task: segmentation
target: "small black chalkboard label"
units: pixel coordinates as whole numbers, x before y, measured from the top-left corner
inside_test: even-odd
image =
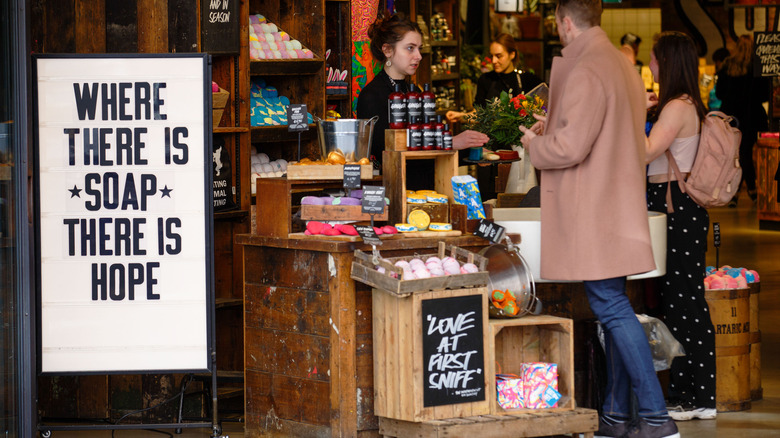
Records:
[[[201,3],[201,31],[202,37],[201,48],[202,52],[227,54],[234,53],[239,53],[240,49],[239,26],[240,19],[239,12],[239,0],[203,0]]]
[[[504,227],[503,227],[485,219],[481,219],[479,223],[474,232],[474,235],[481,237],[490,241],[493,243],[497,243],[500,242],[504,235]]]
[[[720,226],[719,222],[714,222],[713,225],[713,241],[714,247],[718,248],[719,247],[721,246],[721,237]]]
[[[350,189],[356,189],[361,187],[361,166],[358,164],[344,164],[343,183],[343,187]]]
[[[385,205],[385,186],[363,186],[362,209],[362,213],[367,214],[380,214],[384,213]]]
[[[425,407],[466,403],[485,400],[485,390],[483,328],[482,312],[484,301],[483,295],[467,295],[467,296],[422,300],[423,372],[423,394]]]
[[[754,76],[776,76],[780,75],[780,32],[754,32],[754,40],[753,73]]]
[[[289,132],[298,131],[308,131],[308,121],[307,104],[290,104],[287,109],[288,129]]]
[[[381,245],[382,243],[372,226],[368,225],[354,225],[356,230],[366,244],[377,245]]]

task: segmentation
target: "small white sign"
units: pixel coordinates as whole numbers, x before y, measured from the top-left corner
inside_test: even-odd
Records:
[[[495,0],[495,11],[498,12],[508,12],[506,13],[522,12],[524,0]]]
[[[211,107],[205,98],[207,87],[206,57],[200,55],[132,56],[92,55],[58,57],[36,56],[37,118],[37,192],[39,229],[41,369],[43,373],[88,372],[127,372],[208,369],[210,270],[210,202],[211,161],[206,161],[206,116]]]

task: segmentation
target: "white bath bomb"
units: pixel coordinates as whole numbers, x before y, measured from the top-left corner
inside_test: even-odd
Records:
[[[258,153],[260,154],[257,154],[258,159],[261,164],[265,164],[270,162],[270,160],[267,154],[263,153]]]
[[[396,262],[395,262],[394,266],[396,266],[405,270],[410,268],[409,262],[408,262],[404,260],[400,260]]]
[[[421,269],[414,270],[414,275],[419,279],[425,278],[429,278],[431,277],[431,273],[426,269],[425,268],[421,268]]]
[[[415,274],[415,273],[410,270],[404,270],[403,276],[403,280],[410,280],[417,279],[417,277]]]
[[[377,266],[376,269],[376,271],[382,274],[386,273],[386,269],[385,268],[381,266]]]
[[[426,265],[425,264],[421,259],[417,258],[413,258],[413,259],[409,261],[410,267],[411,265],[414,270],[416,266],[417,267],[421,266],[423,267]]]
[[[444,266],[444,272],[450,275],[455,275],[460,273],[460,266],[456,264],[455,265],[451,264],[448,264]]]
[[[427,263],[425,264],[431,263],[435,263],[442,264],[442,260],[440,258],[436,256],[434,256],[427,258],[425,262]]]
[[[475,273],[479,272],[479,270],[477,266],[472,263],[465,263],[461,268],[461,273]]]
[[[443,269],[441,268],[431,268],[430,271],[431,276],[434,277],[439,277],[444,276],[446,275]]]

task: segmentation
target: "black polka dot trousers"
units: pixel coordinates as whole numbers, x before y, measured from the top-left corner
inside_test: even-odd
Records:
[[[688,195],[681,192],[677,183],[673,181],[671,185],[673,213],[667,213],[666,195],[668,183],[648,184],[648,209],[667,214],[667,248],[666,275],[658,279],[662,298],[665,323],[679,342],[684,346],[686,356],[674,358],[670,371],[669,399],[699,407],[716,408],[716,373],[715,334],[705,297],[704,284],[709,217],[707,211],[694,202]]]

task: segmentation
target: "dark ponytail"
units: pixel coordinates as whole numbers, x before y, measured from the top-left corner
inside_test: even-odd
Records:
[[[370,26],[367,33],[371,41],[370,45],[371,53],[376,61],[383,63],[387,60],[382,49],[385,44],[393,46],[405,36],[407,32],[412,31],[422,34],[421,30],[417,24],[407,19],[403,13],[397,13],[386,17],[381,15]]]

